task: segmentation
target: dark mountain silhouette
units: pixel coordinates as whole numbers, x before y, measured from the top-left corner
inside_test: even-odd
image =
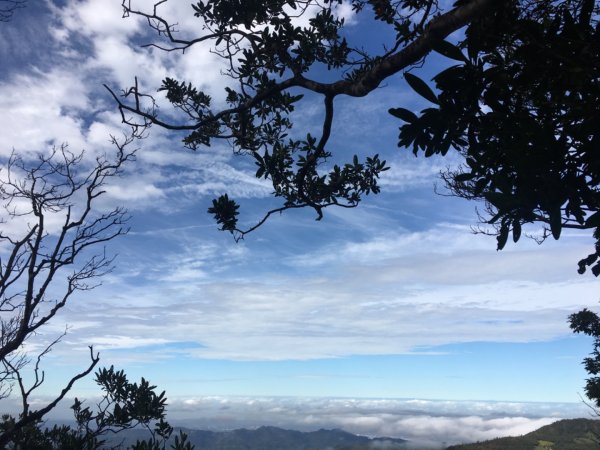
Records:
[[[196,450],[368,450],[372,449],[383,450],[406,450],[407,441],[395,438],[371,438],[356,435],[337,429],[330,430],[322,429],[311,432],[305,432],[290,430],[269,426],[264,426],[256,429],[239,429],[228,431],[213,431],[184,429],[183,431],[188,434],[189,441],[196,446]],[[123,441],[124,448],[139,438],[147,438],[147,434],[142,430],[129,430],[114,437],[119,441]]]

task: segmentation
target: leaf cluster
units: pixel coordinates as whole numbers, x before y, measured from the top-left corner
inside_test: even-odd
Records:
[[[437,93],[424,81],[408,72],[405,79],[415,91],[434,105],[416,114],[400,107],[389,112],[407,123],[400,127],[399,146],[410,147],[415,154],[446,154],[452,147],[463,155],[466,165],[458,170],[444,173],[443,177],[452,194],[465,198],[485,200],[489,214],[485,221],[497,228],[498,249],[503,249],[510,234],[518,242],[524,223],[540,223],[544,225],[544,238],[550,234],[557,240],[564,228],[593,229],[598,240],[600,221],[600,155],[598,151],[600,114],[600,28],[579,2],[499,2],[492,14],[471,23],[467,30],[466,39],[458,46],[439,41],[432,49],[459,63],[435,75],[433,79]],[[590,265],[595,276],[600,274],[598,243],[595,253],[580,262],[580,272]]]
[[[319,152],[315,138],[309,134],[305,140],[289,140],[286,146],[275,142],[271,152],[266,150],[261,154],[257,152],[253,153],[257,167],[256,178],[271,179],[274,189],[274,196],[284,199],[284,205],[281,209],[299,208],[307,206],[313,208],[318,213],[317,220],[322,217],[322,208],[333,205],[348,207],[357,206],[364,195],[380,193],[378,182],[381,173],[389,169],[385,160],[381,160],[377,154],[372,157],[367,157],[362,163],[355,154],[352,161],[343,165],[335,165],[325,173],[318,171],[314,159],[325,160],[332,155],[327,152]],[[230,232],[239,238],[248,232],[238,228],[239,205],[225,194],[213,201],[212,207],[208,209],[222,229]],[[270,212],[280,212],[279,209]]]
[[[102,389],[103,396],[94,410],[75,397],[72,408],[77,426],[56,425],[51,428],[44,427],[41,421],[21,428],[13,437],[6,449],[20,449],[33,448],[41,450],[79,450],[118,449],[123,446],[109,444],[106,436],[123,430],[141,427],[147,429],[151,437],[145,440],[140,440],[131,446],[131,450],[165,450],[168,440],[174,431],[166,420],[166,401],[165,392],[157,393],[156,388],[143,378],[139,382],[131,383],[122,370],[116,370],[112,367],[97,370],[95,377],[96,384]],[[175,438],[173,444],[168,447],[173,450],[193,450],[193,446],[187,441],[187,436],[181,432]],[[15,424],[15,419],[5,414],[0,423],[0,432],[12,429]]]
[[[292,126],[287,116],[294,110],[293,104],[302,97],[282,90],[278,84],[285,75],[299,77],[315,64],[322,64],[329,68],[338,68],[346,64],[351,50],[339,32],[344,22],[333,13],[332,8],[341,1],[324,1],[314,16],[308,20],[308,26],[297,25],[294,19],[305,12],[308,7],[316,5],[309,1],[244,1],[220,0],[193,4],[194,15],[202,20],[208,32],[207,37],[215,43],[214,52],[230,62],[228,75],[239,82],[239,88],[227,87],[227,101],[231,108],[220,113],[211,111],[209,96],[188,83],[167,78],[159,90],[166,91],[167,99],[195,125],[188,127],[192,130],[184,140],[185,145],[194,149],[201,145],[210,145],[212,139],[231,139],[234,147],[240,152],[256,150],[285,138],[286,130]]]
[[[600,408],[600,317],[595,313],[585,308],[577,313],[570,315],[569,320],[571,329],[576,333],[581,333],[594,338],[593,350],[589,357],[585,358],[583,362],[586,371],[592,376],[587,379],[585,389],[586,395],[593,403],[595,408]]]

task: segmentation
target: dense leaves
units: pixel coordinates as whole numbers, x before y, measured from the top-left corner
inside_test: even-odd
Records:
[[[11,449],[61,450],[89,450],[122,448],[120,444],[113,445],[106,438],[124,430],[135,428],[146,428],[151,437],[145,440],[137,441],[130,450],[165,450],[173,429],[165,420],[166,397],[164,392],[159,394],[155,393],[156,386],[152,386],[143,377],[139,383],[130,383],[123,371],[116,371],[113,366],[96,371],[95,380],[104,395],[94,410],[75,397],[72,407],[76,423],[75,427],[65,425],[48,428],[40,421],[21,428],[6,446]],[[193,446],[187,441],[187,436],[181,432],[168,448],[175,450],[193,450]],[[0,433],[15,426],[15,419],[5,414],[0,423]]]
[[[600,317],[595,313],[587,309],[584,309],[576,314],[572,314],[569,318],[571,329],[576,333],[582,333],[594,338],[593,350],[589,357],[584,359],[584,365],[586,370],[591,376],[586,382],[585,390],[588,398],[592,401],[595,408],[600,408]]]
[[[454,194],[464,198],[485,200],[488,206],[484,221],[497,227],[498,249],[503,249],[511,233],[515,243],[520,237],[524,223],[544,223],[543,239],[551,234],[557,240],[564,228],[592,229],[596,239],[600,238],[600,153],[597,148],[600,143],[600,30],[590,9],[596,2],[514,2],[497,6],[493,13],[471,24],[460,47],[445,42],[433,47],[437,52],[462,63],[444,70],[433,78],[438,94],[434,94],[427,84],[410,73],[405,74],[407,81],[418,94],[435,104],[414,117],[404,110],[394,109],[389,112],[407,123],[401,127],[399,146],[410,146],[415,154],[444,154],[454,147],[464,156],[466,163],[462,169],[444,174],[445,181]],[[591,265],[594,275],[600,274],[600,240],[594,252],[578,264],[580,273]]]

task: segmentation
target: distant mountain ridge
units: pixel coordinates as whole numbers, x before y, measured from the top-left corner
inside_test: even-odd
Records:
[[[254,429],[238,429],[227,431],[212,431],[181,428],[198,450],[405,450],[419,448],[415,443],[403,439],[382,437],[374,438],[357,435],[338,429],[325,429],[309,432],[284,429],[272,426],[264,426]],[[600,450],[600,420],[588,419],[564,419],[540,428],[530,433],[516,437],[504,437],[481,442],[448,446],[445,450]],[[128,448],[138,439],[148,439],[148,433],[144,430],[134,429],[117,434],[111,439],[111,443],[122,443],[124,448]],[[440,449],[442,446],[433,446],[426,449]],[[178,427],[173,434],[178,434]]]
[[[504,437],[477,443],[456,445],[448,447],[447,450],[596,450],[600,449],[600,420],[586,419],[566,419],[561,420],[519,437]]]
[[[264,426],[254,430],[241,429],[224,432],[196,431],[190,431],[188,436],[193,443],[198,442],[198,448],[205,450],[273,450],[277,449],[302,450],[324,450],[329,449],[342,450],[375,448],[370,444],[376,444],[377,448],[393,450],[405,448],[406,441],[400,439],[382,438],[371,439],[364,436],[358,436],[338,429],[330,430],[323,429],[311,432],[303,432],[268,426]]]
[[[265,426],[255,429],[239,429],[228,431],[213,431],[184,429],[183,431],[188,434],[189,441],[196,446],[196,450],[372,450],[406,450],[408,441],[396,438],[371,438],[357,435],[337,429],[328,430],[324,429],[308,432],[289,430],[271,426]],[[125,433],[119,433],[115,438],[119,441],[123,441],[125,448],[139,438],[148,438],[142,430],[130,430]]]

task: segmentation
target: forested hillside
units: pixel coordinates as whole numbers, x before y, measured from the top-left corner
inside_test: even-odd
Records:
[[[585,450],[598,449],[600,445],[600,421],[587,419],[571,419],[558,421],[527,434],[519,437],[508,437],[495,439],[488,441],[462,445],[451,446],[446,450],[540,450],[544,449],[561,450]]]

